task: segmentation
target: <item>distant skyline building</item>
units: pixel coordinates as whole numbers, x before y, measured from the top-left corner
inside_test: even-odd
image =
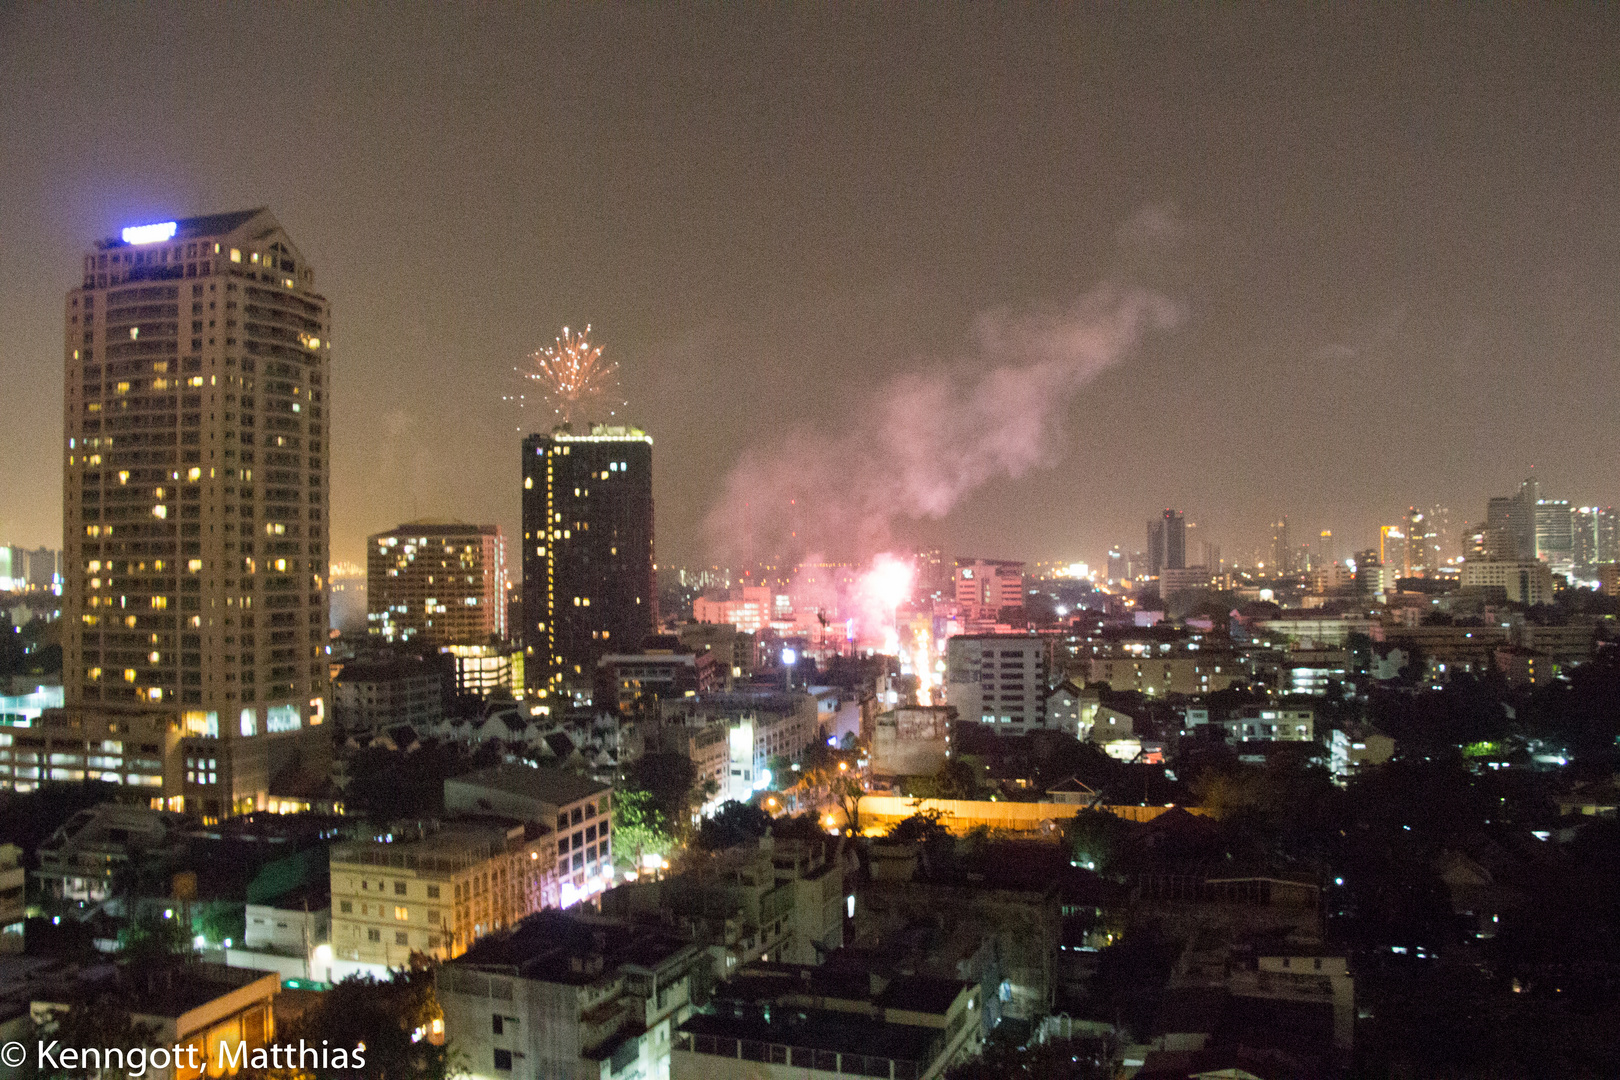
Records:
[[[61,582],[61,552],[48,548],[29,549],[15,546],[0,546],[0,592],[49,591],[57,590]]]
[[[1572,516],[1574,551],[1574,560],[1578,568],[1586,568],[1620,561],[1620,513],[1613,507],[1583,506],[1574,510]]]
[[[549,712],[591,692],[598,660],[606,654],[638,652],[656,624],[656,603],[651,436],[631,426],[597,424],[578,436],[565,428],[523,439],[523,569],[525,682],[532,708]]]
[[[1536,505],[1534,513],[1535,531],[1535,559],[1546,563],[1556,573],[1568,574],[1575,564],[1575,536],[1573,508],[1567,499],[1540,499]]]
[[[367,632],[391,642],[433,646],[482,645],[507,638],[506,601],[509,587],[504,539],[498,526],[423,519],[368,538],[367,579]]]
[[[328,533],[330,309],[300,251],[269,211],[263,208],[139,226],[97,243],[84,255],[82,279],[65,302],[64,709],[42,719],[39,751],[17,756],[10,778],[19,789],[47,780],[113,779],[150,795],[152,806],[199,811],[205,819],[265,809],[273,781],[297,773],[323,779],[330,739],[314,729],[327,717]]]
[[[1511,542],[1513,557],[1520,560],[1534,559],[1536,531],[1535,512],[1540,499],[1540,486],[1537,480],[1530,478],[1521,483],[1518,493],[1512,496],[1492,497],[1487,503],[1486,530],[1497,530],[1498,535]]]
[[[1437,529],[1431,515],[1415,507],[1408,507],[1404,531],[1406,540],[1402,577],[1422,577],[1430,575],[1439,565],[1439,546]]]
[[[1129,577],[1129,564],[1122,545],[1116,544],[1110,546],[1107,553],[1107,562],[1106,579],[1109,583],[1113,583],[1125,580]]]
[[[1024,600],[1024,562],[959,558],[955,562],[954,582],[956,602],[962,606],[964,620],[996,622],[1002,608],[1023,606]]]
[[[1272,524],[1271,553],[1271,565],[1275,576],[1286,576],[1295,572],[1296,568],[1295,552],[1291,542],[1288,519],[1284,516]]]
[[[1186,569],[1186,524],[1183,511],[1166,508],[1159,517],[1149,520],[1147,530],[1148,554],[1151,576],[1157,576],[1162,569]]]

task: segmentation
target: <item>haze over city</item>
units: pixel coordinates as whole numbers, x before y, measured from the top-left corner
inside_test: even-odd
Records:
[[[1620,4],[343,4],[0,4],[0,922],[0,1068],[53,1076],[679,1080],[1431,1080],[1620,1077],[1620,518],[1613,427],[1620,404]]]
[[[514,369],[565,326],[587,324],[621,370],[626,416],[655,437],[659,563],[693,565],[736,556],[712,531],[745,462],[793,462],[792,448],[872,448],[874,421],[958,447],[984,373],[1008,359],[985,348],[986,329],[1068,318],[1104,288],[1155,296],[1163,311],[1042,399],[1039,440],[937,503],[884,506],[897,538],[996,557],[1101,560],[1109,543],[1140,547],[1145,518],[1175,505],[1232,559],[1267,551],[1269,521],[1286,513],[1300,536],[1333,529],[1342,558],[1411,506],[1448,505],[1459,527],[1533,471],[1549,495],[1606,504],[1615,500],[1614,417],[1620,211],[1612,195],[1620,144],[1603,136],[1617,111],[1614,13],[1605,7],[1488,9],[866,8],[697,12],[614,6],[528,12],[314,8],[289,21],[275,8],[135,7],[9,7],[0,16],[0,379],[0,516],[9,543],[57,545],[61,534],[61,303],[86,243],[132,224],[266,205],[302,244],[334,306],[332,556],[356,561],[366,535],[420,515],[493,521],[517,536],[518,431],[543,428],[503,399],[522,388]],[[949,409],[920,415],[898,394],[943,386]]]

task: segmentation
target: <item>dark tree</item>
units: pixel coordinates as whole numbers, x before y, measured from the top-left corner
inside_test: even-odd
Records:
[[[303,1074],[315,1080],[351,1080],[356,1074],[386,1080],[447,1080],[464,1072],[451,1045],[436,1045],[425,1036],[443,1015],[435,997],[433,968],[413,960],[410,970],[395,972],[387,982],[353,976],[332,986],[313,1008],[276,1035],[278,1044],[299,1042],[349,1049],[365,1043],[365,1069],[318,1069]]]
[[[704,820],[696,838],[697,847],[706,851],[717,851],[754,842],[766,835],[772,824],[772,818],[758,807],[731,799],[720,806],[713,816]]]

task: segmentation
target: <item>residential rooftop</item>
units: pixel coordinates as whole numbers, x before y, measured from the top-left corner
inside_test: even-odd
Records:
[[[513,765],[498,765],[478,772],[450,778],[445,781],[447,791],[451,785],[486,788],[507,794],[532,799],[537,802],[560,807],[613,790],[611,786],[576,774],[559,770]]]

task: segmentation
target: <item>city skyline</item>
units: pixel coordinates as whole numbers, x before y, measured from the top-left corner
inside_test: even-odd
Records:
[[[1270,524],[1286,514],[1299,538],[1330,528],[1340,556],[1366,547],[1409,506],[1449,506],[1459,526],[1534,470],[1548,494],[1580,504],[1617,502],[1600,434],[1617,393],[1588,375],[1614,354],[1617,220],[1599,194],[1616,149],[1583,133],[1613,106],[1616,89],[1600,76],[1606,12],[1321,14],[1215,12],[1187,25],[1154,14],[1050,13],[1015,21],[981,13],[930,22],[893,14],[804,22],[763,13],[741,21],[754,53],[730,40],[738,21],[640,12],[483,20],[462,32],[492,49],[498,76],[482,98],[470,91],[471,62],[429,53],[441,20],[325,16],[282,28],[255,12],[200,15],[171,32],[157,9],[107,18],[39,11],[5,15],[3,140],[14,168],[0,184],[5,249],[34,254],[0,265],[0,308],[17,331],[1,344],[4,542],[33,547],[60,543],[55,299],[86,239],[138,224],[267,204],[300,237],[343,304],[333,398],[332,557],[358,562],[365,536],[423,515],[491,522],[519,534],[512,368],[566,325],[585,325],[621,368],[630,421],[659,440],[660,563],[704,566],[716,558],[703,530],[739,460],[770,451],[777,416],[834,432],[859,402],[900,380],[954,373],[971,390],[986,318],[1054,317],[1107,281],[1151,290],[1177,305],[1177,323],[1145,334],[1062,403],[1030,468],[963,493],[942,520],[900,521],[897,538],[995,558],[1082,557],[1093,563],[1161,506],[1177,506],[1231,557],[1266,547]],[[378,87],[320,120],[295,120],[297,92],[268,85],[251,107],[216,68],[155,82],[146,96],[115,95],[118,73],[152,69],[170,51],[250,64],[247,40],[306,55],[330,101],[363,83]],[[1038,58],[1018,79],[971,81],[952,75],[968,49],[993,59]],[[515,61],[540,42],[566,42],[563,71],[529,77]],[[399,142],[378,143],[359,101],[412,118]],[[1378,45],[1409,38],[1423,63],[1392,69]],[[270,161],[289,154],[327,163],[303,176],[278,176]],[[240,133],[233,147],[200,136],[202,113]],[[656,44],[678,26],[688,52],[665,64]],[[340,45],[367,44],[353,74],[334,66]],[[1269,71],[1267,51],[1298,58],[1288,74]],[[1558,54],[1558,75],[1543,79],[1533,57]]]

